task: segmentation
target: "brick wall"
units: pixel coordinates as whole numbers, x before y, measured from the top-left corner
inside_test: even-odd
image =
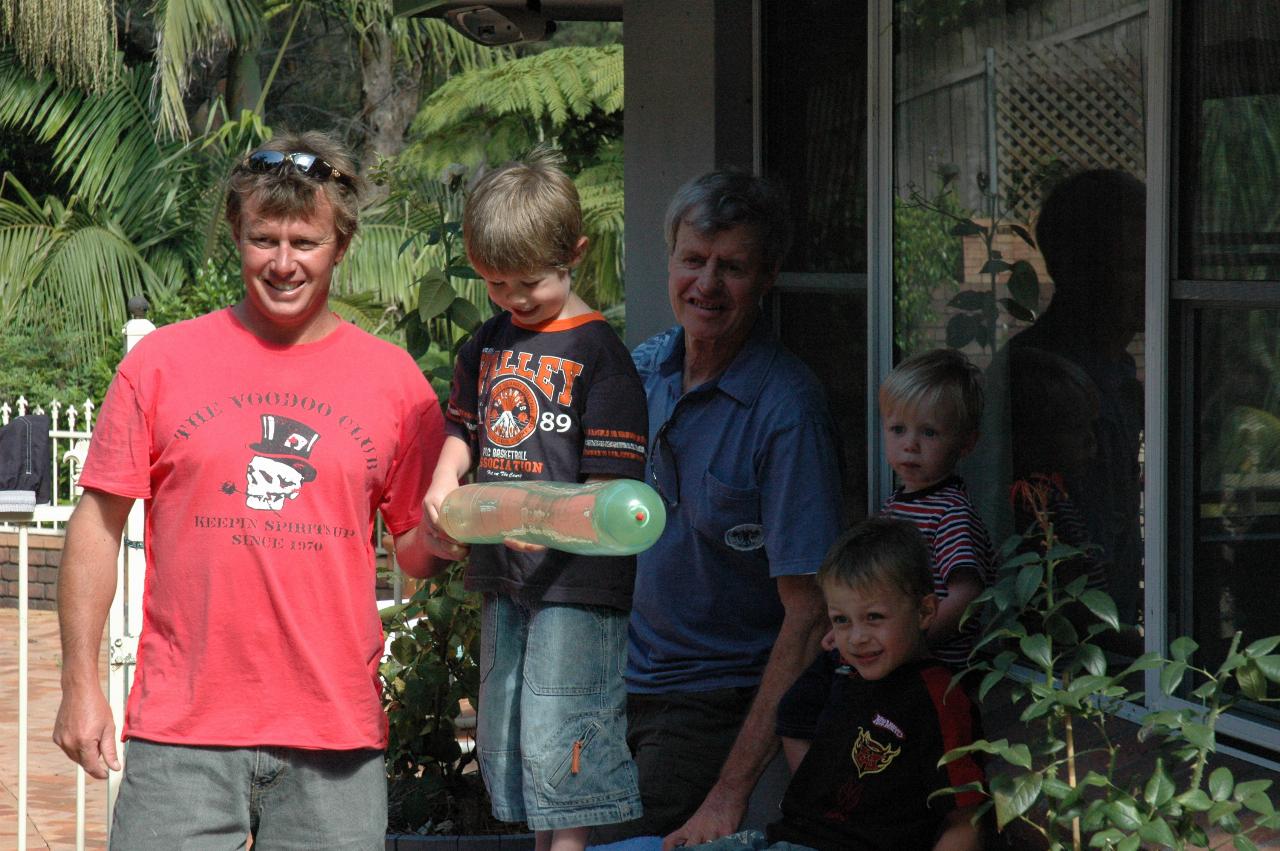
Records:
[[[50,610],[55,609],[57,571],[61,560],[63,545],[62,533],[50,534],[33,532],[28,535],[29,566],[28,571],[28,592],[30,608]],[[18,607],[19,567],[19,535],[15,532],[0,532],[0,607],[13,608]]]
[[[28,537],[29,551],[29,604],[32,609],[52,610],[56,608],[56,582],[63,549],[62,533],[50,534],[31,532]],[[0,532],[0,608],[14,608],[18,607],[19,535],[15,532]],[[391,581],[381,570],[377,583],[377,598],[391,599]],[[407,597],[416,589],[417,583],[406,576],[403,594]],[[380,567],[384,564],[380,558]]]

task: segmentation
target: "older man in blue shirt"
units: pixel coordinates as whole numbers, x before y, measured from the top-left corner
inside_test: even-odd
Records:
[[[841,500],[837,454],[824,394],[810,371],[773,338],[761,313],[761,300],[775,280],[791,238],[785,204],[778,192],[763,179],[736,172],[711,172],[679,189],[667,212],[669,295],[678,325],[641,344],[633,354],[648,396],[651,447],[646,476],[666,501],[669,522],[658,544],[639,557],[627,666],[629,741],[638,763],[645,818],[629,832],[665,836],[664,848],[701,842],[734,832],[742,819],[753,787],[778,747],[774,726],[778,699],[817,652],[826,627],[825,606],[812,577],[840,528]]]

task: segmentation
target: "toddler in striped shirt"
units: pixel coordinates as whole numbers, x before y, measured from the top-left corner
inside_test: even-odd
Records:
[[[880,387],[878,395],[885,452],[899,485],[883,505],[880,514],[908,521],[922,534],[928,549],[938,610],[926,634],[932,655],[956,670],[965,666],[979,627],[976,617],[961,623],[968,604],[990,583],[994,554],[987,530],[954,468],[977,444],[983,407],[982,373],[959,352],[952,349],[936,349],[911,357],[892,370]],[[805,749],[826,703],[833,677],[851,673],[830,650],[834,645],[831,632],[823,641],[824,651],[780,701],[776,728],[789,759]]]

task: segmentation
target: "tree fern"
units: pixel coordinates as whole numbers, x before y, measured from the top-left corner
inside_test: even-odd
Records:
[[[621,144],[617,142],[602,147],[596,164],[584,169],[575,177],[584,219],[584,228],[590,240],[588,250],[578,273],[578,280],[583,285],[580,291],[588,301],[602,308],[616,304],[623,299],[624,246],[624,205],[623,168]]]
[[[568,47],[551,49],[539,54],[519,58],[495,67],[458,75],[431,94],[410,127],[413,134],[424,139],[447,132],[455,126],[478,114],[492,117],[517,114],[529,117],[552,129],[562,126],[572,117],[581,118],[597,107],[611,114],[621,109],[621,79],[622,47],[616,45],[604,47]]]
[[[420,182],[438,173],[452,162],[474,167],[519,158],[537,143],[575,136],[600,146],[579,156],[576,169],[569,169],[579,190],[589,248],[575,276],[575,286],[588,302],[603,308],[622,300],[623,248],[623,192],[621,139],[595,141],[604,136],[595,130],[582,134],[600,116],[618,115],[622,108],[622,47],[616,46],[554,48],[507,62],[495,68],[459,74],[427,99],[410,129],[414,139],[397,160],[401,180],[416,170]]]

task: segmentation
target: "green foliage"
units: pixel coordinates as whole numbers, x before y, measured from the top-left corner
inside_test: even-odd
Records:
[[[485,286],[468,262],[463,251],[460,222],[466,171],[454,164],[437,178],[426,178],[416,169],[385,161],[375,176],[390,187],[386,207],[398,214],[405,237],[398,250],[417,273],[397,312],[397,329],[403,332],[406,347],[425,372],[443,402],[447,399],[454,358],[463,343],[493,311]]]
[[[157,326],[165,325],[197,317],[238,303],[244,292],[243,284],[239,276],[239,267],[219,266],[211,259],[197,269],[193,279],[173,292],[164,294],[152,305],[147,318]]]
[[[1280,266],[1268,244],[1268,235],[1280,231],[1280,211],[1267,189],[1280,182],[1280,103],[1271,93],[1209,99],[1200,104],[1202,135],[1199,145],[1199,186],[1194,189],[1195,208],[1192,217],[1192,232],[1197,234],[1192,254],[1196,275],[1207,280],[1238,279],[1273,280],[1280,275]],[[1237,248],[1224,253],[1211,243],[1200,242],[1209,235],[1258,234],[1244,253]],[[1232,255],[1243,254],[1243,261]]]
[[[623,299],[622,47],[560,47],[513,59],[491,67],[457,74],[426,99],[411,128],[412,142],[392,167],[399,185],[431,186],[439,175],[462,165],[466,171],[515,159],[550,139],[566,156],[566,168],[579,190],[589,248],[575,276],[575,289],[588,303],[605,310]]]
[[[384,704],[389,720],[389,742],[386,754],[388,774],[392,781],[413,780],[412,807],[424,809],[458,790],[465,770],[475,757],[463,752],[457,741],[461,699],[477,706],[479,684],[480,598],[466,592],[461,581],[465,566],[458,562],[444,574],[424,584],[405,605],[383,609],[383,624],[390,641],[390,657],[380,666]]]
[[[49,403],[56,400],[64,404],[82,405],[86,399],[93,401],[95,407],[100,405],[112,372],[105,355],[87,363],[73,356],[76,346],[72,332],[64,330],[56,331],[29,325],[9,325],[0,337],[0,402],[15,403],[19,396],[24,397],[33,407],[39,405],[48,410]]]
[[[1020,7],[1026,7],[1032,5],[1032,0],[897,0],[894,5],[895,25],[905,36],[917,39],[931,38],[973,22],[981,16],[1003,16]]]
[[[50,171],[68,186],[69,196],[37,198],[10,175],[0,182],[0,320],[73,332],[73,352],[86,364],[99,354],[98,340],[115,335],[126,319],[124,306],[130,296],[145,295],[155,303],[174,291],[220,245],[226,251],[225,226],[221,224],[220,181],[233,158],[262,136],[251,122],[226,122],[219,133],[190,146],[156,141],[156,122],[148,106],[148,70],[142,67],[121,73],[103,95],[90,95],[61,87],[50,77],[30,79],[8,54],[0,54],[0,85],[7,93],[0,106],[0,126],[26,133],[53,150]]]
[[[988,0],[899,0],[894,6],[896,24],[905,33],[920,35],[934,35],[952,28],[964,21]]]
[[[1009,264],[994,246],[997,233],[1005,226],[1034,250],[1036,245],[1029,231],[1022,225],[1006,221],[1011,211],[1017,209],[1029,194],[1060,176],[1064,166],[1054,159],[1030,173],[1016,172],[1011,175],[1005,197],[1001,198],[988,187],[985,175],[978,175],[978,183],[988,201],[989,224],[982,224],[960,207],[951,188],[960,171],[952,164],[938,169],[942,184],[936,197],[928,198],[916,186],[910,186],[908,198],[902,205],[904,210],[917,210],[934,214],[949,228],[948,234],[961,238],[977,236],[982,237],[986,260],[980,271],[989,281],[988,288],[960,290],[947,303],[955,311],[947,323],[946,345],[959,350],[972,342],[993,351],[997,347],[1001,308],[1012,321],[1032,322],[1036,319],[1041,295],[1041,284],[1033,266],[1023,259]],[[917,291],[907,299],[913,309],[921,298]],[[998,298],[998,287],[1002,284],[1007,287],[1010,296]],[[926,265],[933,256],[925,254]]]
[[[906,202],[895,196],[894,211],[894,342],[904,357],[929,347],[926,327],[938,319],[934,304],[934,292],[955,290],[962,274],[962,240],[950,232],[946,219],[938,215],[936,211]],[[950,187],[944,187],[930,202],[935,209],[957,217],[964,215],[954,192]]]
[[[607,114],[619,113],[623,107],[622,49],[619,44],[605,47],[569,47],[552,49],[485,69],[457,75],[430,95],[413,123],[412,132],[428,143],[434,136],[481,118],[488,121],[509,117],[553,128],[563,127],[573,118],[583,118],[596,108]]]
[[[1181,848],[1206,845],[1210,827],[1231,836],[1236,848],[1252,847],[1251,832],[1280,827],[1280,818],[1266,793],[1271,780],[1236,783],[1227,767],[1216,768],[1205,778],[1218,720],[1233,705],[1235,693],[1257,701],[1267,700],[1268,682],[1280,682],[1280,636],[1256,641],[1241,651],[1239,633],[1217,668],[1202,667],[1196,660],[1197,643],[1185,637],[1171,642],[1168,660],[1155,653],[1143,654],[1120,670],[1109,670],[1102,643],[1119,628],[1116,606],[1106,593],[1086,588],[1087,577],[1064,574],[1065,567],[1081,552],[1057,541],[1046,487],[1020,482],[1014,493],[1037,519],[1025,537],[1014,537],[1004,545],[999,580],[976,599],[970,612],[987,605],[990,614],[977,645],[997,652],[990,658],[976,657],[964,675],[980,675],[979,699],[1007,679],[1022,722],[1033,731],[1030,744],[980,740],[944,755],[943,765],[973,751],[988,754],[985,811],[993,809],[1000,830],[1018,821],[1033,828],[1051,848]],[[1108,710],[1143,697],[1128,684],[1142,672],[1159,670],[1159,690],[1168,697],[1179,693],[1190,676],[1198,683],[1189,696],[1200,705],[1151,713],[1144,720],[1138,737],[1150,746],[1157,761],[1152,774],[1120,768],[1119,745],[1107,732]],[[1078,747],[1078,736],[1087,726],[1097,730],[1102,745],[1092,751]],[[1033,671],[1029,680],[1012,678],[1014,665]],[[1252,814],[1252,825],[1245,828],[1241,815]],[[1169,769],[1190,764],[1190,773]]]

